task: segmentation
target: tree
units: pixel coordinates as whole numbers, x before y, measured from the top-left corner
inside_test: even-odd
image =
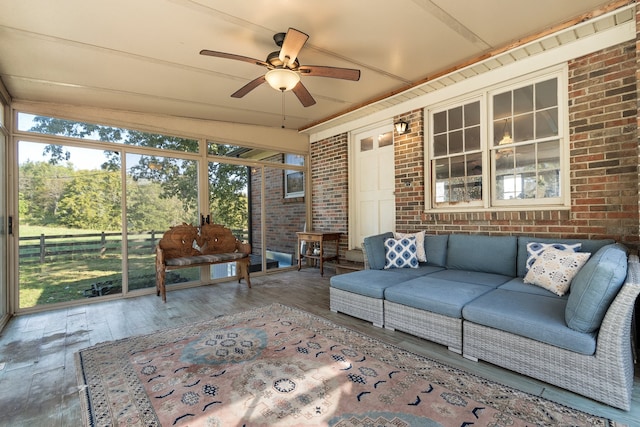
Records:
[[[66,166],[54,165],[44,162],[33,162],[29,161],[20,166],[19,177],[19,193],[22,195],[21,202],[26,208],[26,215],[20,217],[28,222],[37,222],[43,224],[55,224],[58,211],[58,205],[64,191],[66,185],[75,173],[72,166],[67,164]]]
[[[156,196],[165,202],[174,199],[181,200],[183,212],[198,212],[198,200],[197,187],[192,184],[197,181],[198,165],[195,161],[164,156],[143,155],[137,164],[128,168],[127,173],[135,183],[151,182],[160,184],[161,190]],[[86,138],[90,137],[101,141],[184,152],[198,152],[198,140],[169,136],[47,117],[36,116],[31,131],[47,134],[79,138]],[[245,228],[248,222],[248,205],[246,192],[248,181],[248,172],[246,166],[214,162],[209,162],[208,170],[209,178],[209,197],[213,221],[234,228]],[[50,155],[50,164],[56,165],[69,159],[69,153],[64,151],[64,147],[57,145],[47,145],[44,153]],[[102,165],[103,170],[117,171],[121,169],[121,156],[117,150],[105,152],[109,160]],[[223,144],[214,144],[212,154],[225,155],[236,149],[232,146]],[[136,221],[139,227],[143,223]],[[129,195],[138,194],[130,191]],[[134,205],[130,200],[130,207]]]
[[[162,231],[166,228],[166,218],[172,218],[177,223],[185,222],[189,223],[198,215],[197,211],[184,211],[181,201],[176,198],[166,199],[161,199],[160,195],[163,190],[160,184],[147,181],[135,181],[131,178],[127,183],[127,227],[130,232],[145,232],[153,230]]]
[[[71,228],[79,228],[117,231],[121,229],[121,206],[120,195],[121,191],[120,176],[117,172],[82,170],[77,172],[66,187],[59,204],[58,223]]]

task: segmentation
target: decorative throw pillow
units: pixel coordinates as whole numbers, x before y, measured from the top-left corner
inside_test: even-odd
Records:
[[[554,248],[559,250],[563,250],[577,252],[581,249],[582,245],[581,243],[572,244],[554,243],[543,243],[531,242],[527,244],[527,252],[528,256],[526,264],[526,271],[528,272],[531,267],[542,253],[549,248]]]
[[[564,295],[569,289],[573,278],[587,261],[591,254],[584,252],[574,252],[552,248],[545,249],[531,267],[524,278],[524,283],[534,284],[550,291],[560,296]]]
[[[419,262],[426,262],[427,260],[425,246],[425,231],[421,231],[416,233],[404,233],[394,232],[394,239],[401,239],[405,237],[415,237],[416,241],[416,249],[417,257]]]
[[[385,264],[384,269],[399,268],[418,268],[418,261],[416,251],[416,241],[415,237],[406,237],[401,239],[387,238],[384,243],[385,249]]]

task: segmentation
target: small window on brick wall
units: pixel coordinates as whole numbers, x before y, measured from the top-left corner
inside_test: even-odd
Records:
[[[297,170],[284,170],[284,180],[285,198],[304,197],[304,172]],[[285,159],[286,164],[301,166],[304,166],[304,155],[286,154]]]
[[[562,72],[542,77],[477,92],[468,96],[465,101],[427,110],[428,124],[426,162],[430,184],[426,192],[428,209],[484,209],[510,207],[565,206],[569,197],[563,185],[569,163],[562,145],[568,143],[563,117],[568,113],[562,101],[564,94]]]

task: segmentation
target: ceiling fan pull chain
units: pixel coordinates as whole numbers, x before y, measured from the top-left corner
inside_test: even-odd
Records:
[[[285,123],[284,125],[285,119],[285,92],[283,89],[282,94],[282,123],[281,127],[284,129],[285,127]]]

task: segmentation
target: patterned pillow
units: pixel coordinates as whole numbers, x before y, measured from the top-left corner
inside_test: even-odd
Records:
[[[571,282],[580,269],[587,261],[591,254],[584,252],[574,252],[552,248],[545,249],[531,267],[524,278],[525,283],[533,284],[541,287],[561,296],[569,290]]]
[[[426,262],[427,260],[425,248],[425,231],[421,231],[416,233],[404,233],[394,232],[394,239],[401,239],[405,237],[415,237],[416,241],[416,251],[417,257],[419,262]]]
[[[401,239],[387,238],[384,243],[385,249],[385,264],[384,269],[399,268],[418,268],[418,261],[416,251],[416,241],[415,237],[406,237]]]
[[[550,244],[543,243],[531,242],[527,244],[527,252],[528,256],[527,261],[525,266],[527,273],[531,267],[542,253],[547,249],[551,247],[560,250],[565,250],[570,251],[577,252],[581,249],[582,245],[581,243],[572,244],[554,243],[548,243]]]

